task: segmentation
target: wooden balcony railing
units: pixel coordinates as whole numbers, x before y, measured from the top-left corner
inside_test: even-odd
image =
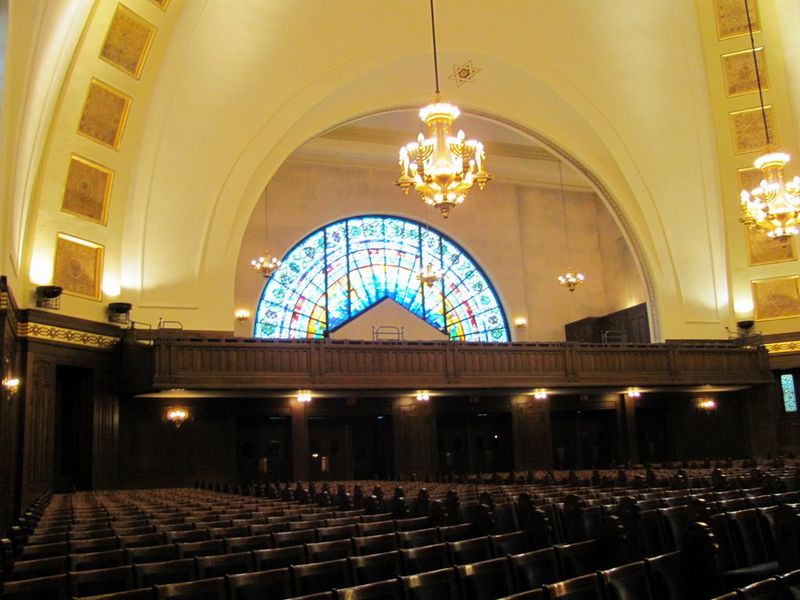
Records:
[[[615,345],[565,343],[518,343],[498,344],[406,341],[398,342],[319,340],[278,341],[243,338],[194,337],[184,332],[154,335],[154,388],[217,389],[297,388],[408,389],[422,387],[449,388],[502,388],[608,386],[633,384],[638,386],[755,385],[773,382],[767,354],[762,347],[740,347],[726,343],[619,344]]]

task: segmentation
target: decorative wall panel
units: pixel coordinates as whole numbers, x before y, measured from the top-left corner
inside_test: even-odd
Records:
[[[113,180],[113,171],[87,159],[73,155],[70,160],[62,206],[61,210],[89,220],[105,225],[106,221],[110,194]]]
[[[748,34],[748,19],[743,0],[712,0],[714,4],[717,31],[719,39],[724,39]],[[760,31],[760,22],[757,7],[757,0],[750,0],[749,5],[750,20],[754,32]]]
[[[94,78],[90,85],[78,128],[79,133],[114,149],[118,150],[130,107],[132,101],[131,97],[108,85]]]
[[[793,239],[782,242],[769,237],[762,230],[749,227],[745,227],[745,233],[747,244],[749,265],[757,265],[796,260],[796,246]]]
[[[741,51],[722,55],[723,74],[727,93],[729,97],[756,92],[758,91],[758,79],[760,78],[762,91],[769,89],[769,80],[763,46],[755,49],[755,55],[758,62],[759,78],[756,77],[756,73],[752,50]]]
[[[756,320],[764,320],[794,317],[800,316],[800,291],[798,284],[800,277],[796,276],[784,277],[752,281],[752,292],[754,303]]]
[[[65,234],[59,233],[57,237],[54,273],[54,284],[63,287],[65,293],[96,300],[101,300],[101,278],[104,248],[100,245]]]
[[[118,4],[110,25],[99,57],[138,79],[143,67],[156,30],[154,26],[122,4]]]
[[[730,121],[735,155],[739,154],[764,150],[767,145],[767,138],[764,128],[764,123],[761,107],[730,112]],[[778,144],[776,129],[771,105],[766,105],[765,110],[771,144]]]

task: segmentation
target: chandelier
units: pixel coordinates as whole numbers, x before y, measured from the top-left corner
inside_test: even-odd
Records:
[[[576,288],[584,282],[585,277],[582,273],[573,271],[571,266],[565,274],[558,276],[558,280],[561,285],[567,288],[570,292],[574,292]]]
[[[281,264],[281,260],[276,257],[270,255],[268,251],[265,250],[264,255],[260,256],[256,259],[251,260],[251,268],[260,273],[266,279],[279,268]]]
[[[250,261],[251,268],[259,273],[267,280],[281,265],[281,260],[277,257],[273,256],[265,249],[264,254]],[[264,206],[264,236],[267,237],[268,233],[268,195],[265,189]]]
[[[406,195],[413,186],[425,203],[438,209],[446,219],[452,209],[463,202],[473,185],[477,184],[481,191],[492,177],[484,168],[485,153],[481,142],[474,140],[466,140],[464,132],[460,130],[453,136],[453,121],[461,114],[457,106],[441,101],[440,95],[433,1],[430,0],[435,81],[435,95],[434,102],[422,108],[418,115],[428,128],[428,138],[420,133],[416,141],[401,147],[399,154],[399,163],[401,167],[401,175],[395,182]]]
[[[432,263],[427,263],[425,270],[416,274],[416,278],[420,283],[429,287],[432,287],[434,283],[440,280],[442,276],[441,271],[434,270]]]
[[[581,272],[575,271],[570,266],[565,274],[558,276],[558,280],[561,285],[567,288],[569,292],[574,292],[576,288],[585,281],[585,276]],[[559,173],[560,195],[562,210],[562,216],[564,224],[567,249],[567,254],[571,253],[569,242],[569,229],[567,224],[564,191],[562,165],[560,160],[558,164]]]
[[[796,176],[790,181],[786,181],[783,168],[790,159],[789,155],[778,151],[772,142],[766,116],[760,73],[756,53],[748,0],[744,0],[747,19],[765,137],[767,153],[754,160],[754,166],[761,171],[763,177],[759,186],[750,191],[742,190],[740,197],[742,213],[741,221],[749,227],[758,229],[773,238],[785,243],[790,237],[800,234],[800,177]]]

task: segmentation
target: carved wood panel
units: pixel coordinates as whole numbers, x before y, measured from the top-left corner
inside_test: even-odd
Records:
[[[28,381],[25,397],[24,418],[24,441],[21,503],[26,507],[53,484],[54,463],[55,390],[54,386],[55,366],[51,361],[40,359],[31,359],[29,354]]]
[[[393,408],[393,421],[395,445],[395,473],[398,478],[422,477],[434,474],[437,468],[437,457],[436,420],[435,411],[430,403],[420,403],[413,400],[396,399]]]

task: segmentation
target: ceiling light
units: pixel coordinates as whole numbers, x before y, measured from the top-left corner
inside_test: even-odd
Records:
[[[266,249],[263,254],[256,259],[251,260],[250,264],[252,269],[260,273],[267,280],[281,265],[281,261],[278,257],[272,256]],[[264,197],[264,238],[268,238],[268,197],[267,190],[265,190]]]
[[[457,106],[441,101],[440,95],[433,0],[430,1],[435,82],[435,95],[434,102],[422,108],[418,115],[428,128],[428,138],[420,133],[416,141],[401,147],[399,155],[401,175],[395,182],[406,195],[413,187],[425,203],[438,209],[446,219],[455,206],[462,203],[475,183],[482,190],[492,176],[484,170],[485,153],[481,142],[474,140],[466,140],[464,132],[460,130],[453,136],[453,121],[461,114]]]
[[[784,242],[800,232],[800,177],[796,176],[791,181],[785,181],[784,168],[791,158],[788,154],[777,151],[776,145],[772,143],[766,116],[760,72],[756,53],[748,0],[745,0],[745,13],[747,17],[754,66],[757,84],[767,152],[755,160],[754,166],[761,171],[763,177],[759,186],[750,191],[742,190],[740,196],[742,214],[741,221],[749,227],[760,230],[770,237]]]

